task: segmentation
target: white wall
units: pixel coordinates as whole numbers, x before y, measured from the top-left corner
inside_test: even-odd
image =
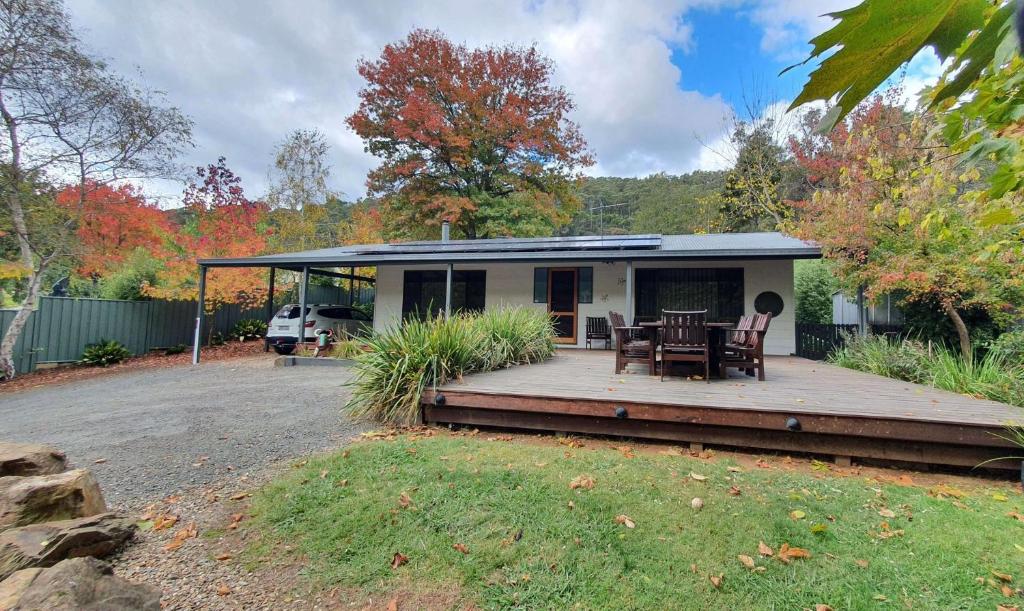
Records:
[[[685,268],[740,267],[744,269],[744,312],[754,313],[754,300],[759,293],[769,290],[776,292],[782,297],[785,306],[781,315],[773,319],[766,338],[765,351],[769,354],[792,354],[795,349],[795,301],[793,285],[793,260],[741,260],[733,261],[673,262],[666,261],[636,262],[633,269],[652,268]],[[508,263],[455,265],[456,270],[486,270],[485,307],[492,308],[507,305],[522,305],[546,311],[546,304],[533,304],[533,271],[535,267],[554,266],[550,264]],[[593,262],[558,262],[557,267],[593,267],[593,303],[578,305],[578,347],[585,346],[585,317],[590,316],[607,316],[609,311],[626,312],[625,284],[626,266],[624,262],[609,263]],[[403,277],[405,269],[443,270],[445,266],[431,265],[381,266],[377,271],[374,329],[380,330],[401,320]]]

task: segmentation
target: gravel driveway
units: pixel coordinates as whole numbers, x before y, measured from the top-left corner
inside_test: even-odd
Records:
[[[0,439],[51,444],[66,452],[71,463],[94,471],[110,506],[136,506],[178,491],[259,470],[268,464],[341,445],[361,429],[339,413],[348,392],[342,385],[349,377],[348,369],[320,367],[273,367],[271,358],[256,357],[115,374],[19,392],[0,394]]]

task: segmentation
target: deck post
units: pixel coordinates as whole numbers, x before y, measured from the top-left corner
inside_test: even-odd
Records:
[[[299,305],[300,309],[299,318],[299,325],[296,346],[296,351],[298,351],[300,346],[304,343],[305,335],[306,310],[307,294],[307,288],[309,277],[309,266],[303,266],[301,281],[299,288]]]
[[[270,266],[269,271],[268,290],[266,304],[266,312],[265,317],[268,327],[272,324],[272,320],[274,315],[274,297],[276,274],[276,268]],[[264,352],[269,352],[269,342],[266,337],[264,339]]]
[[[444,310],[444,315],[445,319],[449,319],[451,312],[452,293],[453,273],[453,263],[448,263],[446,267],[445,305]],[[447,220],[442,223],[442,233],[441,242],[447,242],[450,240],[450,225]]]
[[[625,310],[625,322],[627,326],[634,324],[633,286],[633,261],[627,259],[626,264],[626,290],[625,297],[626,301]]]
[[[194,338],[192,364],[195,365],[200,362],[200,351],[202,336],[202,331],[205,320],[205,297],[207,273],[207,267],[200,265],[199,272],[198,301]]]

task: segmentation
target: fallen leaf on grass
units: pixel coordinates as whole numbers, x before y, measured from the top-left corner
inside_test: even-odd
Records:
[[[716,576],[714,575],[709,576],[709,580],[716,589],[720,589],[721,587],[724,576],[724,574],[720,574]]]
[[[1006,514],[1007,516],[1022,522],[1024,522],[1024,514],[1022,514],[1016,511],[1011,511]]]
[[[585,447],[583,443],[575,439],[571,438],[563,438],[559,440],[559,444],[567,446],[571,448],[580,448]]]
[[[869,561],[867,560],[862,559],[858,559],[854,561],[860,568],[865,569],[869,567]]]
[[[790,547],[788,543],[784,543],[780,548],[777,558],[787,564],[793,559],[804,558],[810,558],[811,554],[808,550],[796,547]]]
[[[997,604],[997,611],[1019,611],[1019,607],[1017,605],[1007,606],[1009,605]]]
[[[320,471],[319,475],[320,479],[326,479],[327,475],[329,474],[329,470],[328,469],[324,469]]]
[[[399,599],[395,598],[390,600],[387,606],[386,611],[398,611],[398,600]]]
[[[833,611],[832,607],[826,604],[816,604],[815,607],[815,611]]]
[[[693,472],[692,471],[689,475],[691,479],[702,482],[707,480],[708,478],[704,475]]]
[[[251,495],[250,494],[246,492],[241,492],[235,494],[230,497],[229,496],[230,500],[239,501],[237,500],[242,500],[247,497]]]
[[[727,493],[733,496],[739,496],[743,493],[742,492],[740,488],[734,485],[735,486],[731,486]]]
[[[216,555],[216,560],[220,561],[224,561],[232,559],[232,555],[228,553],[223,553],[217,556]]]
[[[574,490],[581,488],[589,490],[594,488],[594,479],[587,475],[579,475],[571,481],[569,487]]]
[[[623,514],[619,514],[621,515],[616,516],[615,521],[616,523],[625,525],[627,528],[631,529],[635,528],[635,522],[627,516]]]
[[[828,530],[828,526],[823,523],[815,523],[810,526],[810,531],[815,534],[820,534],[824,533]]]
[[[233,530],[237,529],[239,523],[243,519],[244,515],[240,513],[231,515],[231,521],[227,527],[229,530]]]
[[[1008,498],[1006,494],[996,492],[998,493],[992,493],[992,499],[999,502],[1004,502],[1008,501]]]
[[[1001,581],[1009,583],[1013,581],[1012,575],[1007,574],[998,572],[993,569],[992,575]]]
[[[395,552],[393,559],[391,563],[391,568],[394,570],[408,562],[408,557],[400,552]]]
[[[402,492],[399,498],[399,505],[403,508],[407,508],[411,505],[412,501],[410,496],[406,492]]]
[[[881,516],[887,518],[895,518],[896,514],[892,510],[887,508],[882,509],[877,512]]]
[[[800,520],[806,518],[806,513],[801,510],[792,510],[789,515],[791,519],[796,520]]]
[[[739,467],[734,466],[730,466],[726,469],[730,472],[735,473],[739,473],[744,471]]]
[[[768,557],[773,556],[774,552],[772,548],[768,546],[762,541],[760,541],[758,547],[758,552],[761,556]]]
[[[762,459],[758,459],[756,462],[756,467],[764,469],[768,469],[772,468],[771,466],[766,460]]]
[[[337,487],[347,487],[349,482],[346,478],[335,483],[336,488]]]
[[[738,560],[748,569],[755,569],[755,562],[752,557],[742,554],[738,556]]]
[[[463,554],[468,554],[469,552],[468,547],[461,543],[453,544],[452,548],[459,552]]]
[[[617,446],[616,448],[625,458],[630,459],[634,458],[635,455],[631,447],[627,446]]]
[[[187,539],[194,538],[197,536],[198,530],[195,522],[193,522],[188,525],[179,529],[175,534],[171,541],[165,545],[165,551],[174,551],[181,547]]]
[[[952,498],[961,499],[965,497],[966,493],[959,489],[947,484],[940,484],[928,490],[929,495],[939,498]]]
[[[1003,583],[1000,587],[1000,591],[1005,598],[1011,598],[1015,596],[1016,592],[1009,586]]]
[[[220,596],[226,596],[231,594],[231,590],[228,586],[224,585],[220,585],[217,590],[217,594]]]

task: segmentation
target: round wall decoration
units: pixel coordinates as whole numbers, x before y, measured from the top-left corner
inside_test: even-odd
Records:
[[[784,302],[780,295],[772,291],[766,291],[757,295],[754,302],[754,308],[758,313],[763,314],[770,312],[773,318],[778,317],[784,309]]]

